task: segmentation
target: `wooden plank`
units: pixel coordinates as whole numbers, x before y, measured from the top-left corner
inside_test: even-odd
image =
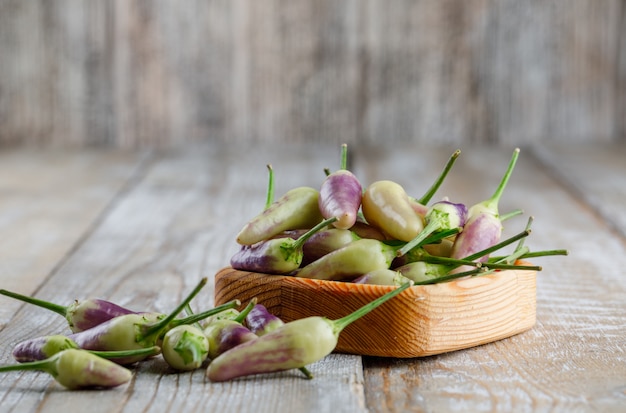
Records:
[[[538,145],[533,147],[533,151],[544,164],[546,168],[570,190],[575,197],[582,200],[589,205],[620,235],[626,239],[626,215],[623,211],[626,204],[626,189],[624,167],[626,159],[626,143],[618,143],[614,144],[576,145]]]
[[[84,151],[78,156],[76,150],[64,151],[56,150],[41,152],[30,149],[8,149],[0,152],[0,253],[0,277],[2,288],[30,295],[37,291],[43,281],[54,271],[90,231],[109,204],[135,175],[141,163],[141,155],[111,151]],[[20,302],[3,297],[0,309],[0,326],[4,325],[21,305]]]
[[[561,186],[561,180],[534,158],[531,151],[522,151],[517,167],[500,203],[501,212],[522,208],[526,214],[535,216],[534,231],[525,243],[533,250],[568,248],[571,256],[536,259],[545,268],[538,276],[537,295],[537,325],[528,332],[494,343],[467,350],[412,360],[364,359],[367,408],[372,412],[405,411],[618,411],[623,407],[626,395],[623,378],[626,374],[624,359],[626,338],[623,326],[626,295],[621,268],[626,264],[623,240],[613,236],[609,226],[594,213],[586,203]],[[484,147],[474,147],[463,151],[442,191],[456,202],[476,203],[491,195],[510,157],[509,150]],[[391,150],[359,161],[367,163],[379,162],[378,168],[391,176],[403,177],[404,182],[422,168],[432,166],[430,159],[442,160],[441,153],[424,150],[418,160],[426,165],[410,164],[411,154],[398,148],[399,156],[392,156]],[[516,218],[505,224],[505,233],[511,235],[524,227],[525,218]],[[577,167],[602,175],[601,167],[580,157]]]
[[[209,308],[213,301],[213,276],[235,250],[235,235],[245,222],[264,207],[267,178],[266,163],[272,163],[276,171],[277,195],[296,185],[319,185],[328,160],[334,157],[338,161],[339,148],[304,146],[249,147],[245,152],[237,148],[212,145],[161,154],[147,166],[145,176],[116,201],[94,230],[41,286],[41,298],[68,303],[77,298],[98,296],[132,308],[167,312],[205,275],[211,281],[192,304],[196,310]],[[255,411],[264,412],[335,410],[346,412],[364,412],[363,377],[360,356],[334,355],[311,366],[315,379],[309,382],[295,372],[218,384],[205,381],[202,371],[176,375],[158,359],[138,366],[132,383],[114,391],[90,392],[99,402],[92,407],[92,397],[62,391],[45,376],[30,372],[0,376],[0,399],[5,409],[26,406],[41,413],[76,406],[97,411],[135,411],[148,408],[152,411],[182,411],[192,407],[214,410],[230,407],[254,406]],[[9,349],[19,341],[35,336],[68,330],[61,318],[30,305],[20,309],[11,322],[0,334],[0,348]],[[9,362],[10,355],[8,350],[1,355],[1,362]]]

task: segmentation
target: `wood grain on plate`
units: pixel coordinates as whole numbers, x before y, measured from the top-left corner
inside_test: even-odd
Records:
[[[336,352],[374,356],[406,358],[432,355],[471,347],[505,338],[530,329],[536,321],[536,271],[510,270],[438,284],[414,286],[348,326],[340,335]],[[287,321],[312,316],[323,316],[333,319],[341,318],[394,288],[390,286],[368,285],[263,274],[236,270],[226,266],[215,275],[215,301],[218,305],[237,298],[244,304],[254,297],[272,313]]]

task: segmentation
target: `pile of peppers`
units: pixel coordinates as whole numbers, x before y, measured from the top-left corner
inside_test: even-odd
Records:
[[[348,325],[408,288],[409,283],[396,288],[370,302],[343,318],[332,320],[319,316],[302,319],[286,323],[272,314],[254,298],[240,311],[242,304],[238,299],[199,313],[192,312],[190,301],[208,281],[204,277],[179,306],[168,314],[149,311],[134,311],[102,299],[87,299],[64,306],[2,289],[0,294],[53,311],[66,318],[71,333],[38,337],[19,342],[14,347],[12,353],[16,363],[0,366],[0,372],[35,370],[46,372],[67,389],[114,388],[131,380],[133,365],[158,356],[175,371],[189,371],[206,367],[206,377],[211,381],[225,381],[248,375],[298,369],[309,379],[313,376],[306,366],[325,357],[335,349],[341,331]]]
[[[396,287],[343,318],[332,320],[320,315],[284,323],[254,299],[244,306],[238,299],[196,314],[189,304],[208,281],[205,277],[169,315],[151,311],[134,311],[101,299],[87,299],[64,306],[1,289],[0,294],[53,311],[66,318],[71,333],[38,337],[17,343],[11,351],[16,363],[0,367],[0,372],[36,370],[48,373],[67,389],[112,388],[131,381],[133,365],[158,356],[174,370],[185,372],[205,367],[207,380],[218,382],[250,375],[297,369],[308,379],[313,377],[307,366],[325,357],[335,349],[341,331],[348,325],[413,285],[438,283],[510,269],[542,269],[521,260],[548,255],[567,255],[567,250],[530,251],[523,241],[531,232],[532,216],[521,232],[505,240],[501,239],[504,221],[521,214],[521,209],[500,215],[497,205],[517,161],[519,149],[514,151],[508,167],[491,198],[470,206],[444,199],[430,203],[461,152],[455,151],[433,184],[421,198],[411,197],[399,183],[386,180],[373,182],[366,187],[347,168],[347,146],[343,144],[340,168],[334,172],[328,171],[319,188],[296,187],[274,201],[274,180],[272,167],[268,164],[269,180],[265,208],[242,228],[236,238],[240,247],[229,262],[234,269],[270,274],[365,284],[391,285]],[[501,254],[498,250],[515,243],[511,253]]]
[[[230,264],[234,269],[261,273],[367,284],[400,285],[408,282],[414,285],[445,282],[464,277],[477,276],[504,270],[524,269],[538,271],[542,268],[526,262],[529,258],[551,255],[567,255],[566,250],[530,251],[523,241],[531,232],[532,216],[528,220],[524,229],[512,237],[502,240],[503,222],[523,213],[519,209],[500,215],[498,204],[516,164],[520,150],[515,149],[502,179],[491,197],[472,206],[446,198],[430,203],[460,154],[460,149],[454,152],[435,181],[421,198],[412,197],[399,183],[388,180],[375,181],[364,187],[355,175],[347,169],[347,144],[342,147],[340,168],[333,172],[326,170],[326,175],[318,188],[296,186],[274,201],[273,168],[268,164],[269,181],[265,208],[242,227],[236,238],[239,248],[231,258]],[[513,250],[504,254],[496,252],[515,243]]]

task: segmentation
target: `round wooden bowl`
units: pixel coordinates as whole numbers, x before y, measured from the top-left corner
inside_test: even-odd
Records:
[[[472,347],[502,339],[525,331],[533,327],[536,321],[536,272],[529,270],[509,270],[443,283],[411,287],[353,323],[341,332],[335,352],[373,356],[407,358],[427,356]],[[340,318],[396,287],[358,284],[334,281],[327,281],[240,271],[225,267],[215,275],[215,298],[216,306],[238,298],[244,305],[254,297],[272,313],[286,322],[310,316],[324,316],[330,319]]]

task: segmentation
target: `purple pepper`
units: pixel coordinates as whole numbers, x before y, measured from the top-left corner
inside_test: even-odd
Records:
[[[50,335],[52,336],[40,337],[19,343],[14,348],[12,354],[15,360],[21,363],[47,359],[57,353],[64,350],[74,348],[78,348],[78,345],[71,339],[63,335]]]
[[[468,217],[461,233],[457,235],[451,251],[451,257],[461,259],[486,249],[498,243],[501,237],[502,231],[502,224],[499,215],[498,204],[505,187],[512,173],[518,158],[520,150],[517,147],[514,151],[506,172],[492,197],[471,207],[468,212]],[[482,262],[487,261],[489,255],[485,255],[477,259]],[[460,267],[454,271],[466,271],[467,267]]]
[[[208,355],[210,359],[214,359],[226,351],[243,343],[254,340],[259,337],[240,323],[233,320],[223,319],[214,322],[204,328],[204,334],[207,338],[209,343],[209,351]]]
[[[246,317],[245,319],[245,323],[252,332],[259,336],[261,336],[270,332],[283,325],[284,323],[280,318],[270,313],[264,305],[260,304],[256,304]]]
[[[267,239],[252,245],[242,245],[238,251],[231,258],[230,263],[233,268],[239,270],[273,274],[289,274],[298,269],[302,262],[304,254],[303,249],[304,243],[313,235],[336,220],[334,217],[319,223],[297,239],[288,237]]]
[[[321,185],[318,199],[319,209],[322,215],[326,219],[336,217],[337,219],[333,224],[336,228],[345,229],[349,229],[355,224],[361,203],[362,195],[362,187],[359,181],[353,173],[346,169],[347,161],[347,144],[342,144],[342,152],[341,169],[328,175]]]
[[[397,256],[402,256],[412,249],[418,246],[429,236],[435,232],[456,229],[461,229],[465,224],[468,212],[466,206],[460,203],[455,203],[444,200],[433,204],[429,209],[425,217],[426,225],[422,231],[414,238],[397,251]]]
[[[121,315],[134,314],[138,313],[106,300],[92,298],[81,301],[76,300],[70,306],[64,306],[2,289],[0,294],[26,302],[52,311],[66,318],[72,332],[77,332],[89,329],[108,320]]]
[[[316,260],[329,253],[347,245],[361,238],[355,232],[345,229],[331,228],[326,230],[318,232],[310,237],[303,245],[303,259],[301,265],[304,266]]]

